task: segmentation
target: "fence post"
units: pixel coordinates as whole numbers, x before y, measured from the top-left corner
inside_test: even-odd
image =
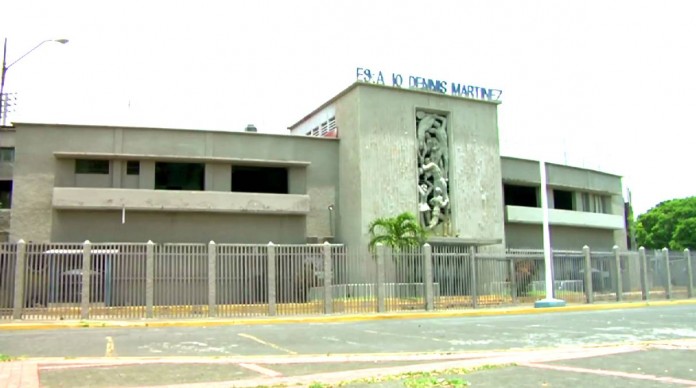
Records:
[[[691,260],[690,252],[687,247],[684,251],[684,256],[686,260],[687,276],[687,282],[688,280],[687,289],[687,298],[693,298],[694,296],[693,274],[693,270]]]
[[[472,308],[477,308],[478,304],[477,285],[476,262],[476,257],[477,247],[473,246],[471,251],[470,270],[472,283],[471,286],[471,290]]]
[[[267,252],[267,265],[268,271],[267,271],[268,305],[268,314],[271,316],[275,316],[277,312],[276,299],[276,253],[274,244],[271,242],[269,242]]]
[[[324,294],[324,314],[333,314],[333,295],[332,290],[333,276],[332,267],[331,244],[326,240],[323,246],[323,262]]]
[[[154,253],[155,243],[151,240],[147,242],[146,249],[146,308],[146,318],[153,318],[154,292]]]
[[[15,277],[14,290],[13,313],[13,319],[21,319],[24,306],[25,276],[26,254],[26,242],[21,239],[17,243],[16,259],[15,264]]]
[[[386,248],[383,244],[379,243],[376,245],[377,259],[377,277],[376,284],[377,308],[378,312],[385,312],[386,308],[385,303],[385,286],[384,282],[385,272],[385,264]]]
[[[89,317],[90,298],[91,280],[91,242],[87,239],[83,245],[83,252],[81,296],[81,319],[88,319]]]
[[[515,262],[514,257],[510,257],[509,262],[508,260],[509,266],[510,291],[513,303],[514,304],[518,304],[517,285],[517,275],[515,269]]]
[[[665,282],[666,299],[672,299],[672,294],[671,273],[669,253],[668,247],[663,248],[664,257],[665,271],[666,277]]]
[[[616,274],[615,276],[616,286],[615,284],[616,297],[616,301],[621,302],[623,299],[623,282],[621,268],[621,259],[619,247],[617,245],[613,245],[613,250],[615,261],[614,266],[614,270]]]
[[[217,276],[216,272],[217,264],[217,252],[216,243],[211,240],[208,245],[208,316],[213,317],[217,316],[216,301],[217,300],[216,293]]]
[[[434,310],[434,294],[433,273],[432,250],[432,246],[426,242],[423,246],[424,272],[424,285],[425,307],[425,311],[430,311]]]
[[[591,305],[594,301],[594,297],[592,279],[591,251],[589,246],[586,245],[582,247],[584,259],[584,282],[585,284],[586,302]]]
[[[648,269],[647,258],[645,248],[641,246],[639,249],[640,268],[641,276],[641,282],[642,300],[648,301],[649,299]]]

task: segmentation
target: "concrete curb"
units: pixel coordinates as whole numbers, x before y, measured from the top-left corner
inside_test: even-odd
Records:
[[[593,304],[573,304],[562,307],[539,308],[529,307],[495,308],[472,310],[401,312],[397,313],[336,315],[248,318],[235,319],[213,318],[190,320],[150,320],[128,321],[94,321],[90,320],[68,321],[64,320],[35,322],[15,321],[0,324],[0,330],[38,330],[92,328],[150,328],[173,327],[204,327],[238,325],[256,325],[306,323],[331,323],[404,319],[419,319],[513,315],[519,315],[606,310],[639,308],[661,306],[696,305],[696,299],[685,299],[681,300],[651,301]]]

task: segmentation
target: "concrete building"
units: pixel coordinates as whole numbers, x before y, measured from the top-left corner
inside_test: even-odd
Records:
[[[497,123],[497,103],[430,92],[355,83],[290,127],[289,136],[242,132],[17,123],[0,131],[0,203],[12,210],[3,210],[0,218],[10,241],[136,241],[179,242],[298,243],[331,240],[353,246],[366,246],[368,239],[367,226],[373,219],[408,211],[419,215],[424,225],[431,229],[432,242],[501,247],[541,248],[540,178],[538,162],[500,156]],[[600,248],[625,245],[624,211],[620,176],[559,165],[547,165],[553,247],[574,250],[586,244]]]

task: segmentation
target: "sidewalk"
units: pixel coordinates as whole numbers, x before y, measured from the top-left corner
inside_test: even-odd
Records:
[[[511,315],[539,314],[638,308],[652,306],[696,305],[696,299],[673,300],[596,303],[592,304],[570,304],[564,307],[540,308],[535,308],[531,306],[519,306],[499,308],[435,311],[419,311],[337,315],[278,316],[272,317],[246,318],[219,318],[173,319],[121,320],[68,320],[46,321],[26,321],[22,320],[0,321],[0,330],[36,330],[78,328],[125,328],[164,327],[203,327],[237,325],[257,325],[307,323],[326,323],[410,319],[417,319]]]

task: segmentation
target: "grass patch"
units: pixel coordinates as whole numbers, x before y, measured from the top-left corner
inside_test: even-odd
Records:
[[[0,362],[8,362],[13,360],[14,358],[8,355],[0,353]]]
[[[367,384],[378,384],[389,381],[401,381],[405,387],[412,388],[451,387],[459,388],[471,385],[470,383],[460,376],[479,371],[513,366],[515,364],[504,364],[502,365],[485,365],[474,368],[455,368],[436,371],[424,372],[412,372],[386,376],[354,380],[342,382],[334,386],[341,387],[356,383]],[[318,383],[313,383],[312,388],[324,388],[333,387],[333,385]]]

